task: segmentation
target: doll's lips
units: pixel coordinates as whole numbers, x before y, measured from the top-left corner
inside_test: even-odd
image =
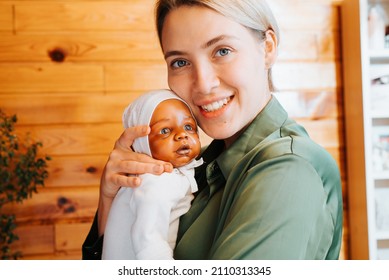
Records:
[[[190,153],[190,146],[187,144],[180,146],[179,149],[177,149],[176,153],[180,155],[186,155]]]

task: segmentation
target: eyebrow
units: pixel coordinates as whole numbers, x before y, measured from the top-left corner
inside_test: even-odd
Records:
[[[210,40],[201,46],[204,50],[205,49],[213,45],[226,38],[228,36],[223,35],[219,35],[221,36],[218,36]]]
[[[160,123],[162,123],[166,122],[170,120],[169,118],[163,118],[156,121],[156,122],[148,124],[150,125],[150,127]]]
[[[171,120],[170,118],[163,118],[156,121],[156,122],[148,124],[151,126],[153,126],[157,124],[167,122]],[[183,119],[186,120],[193,119],[194,121],[194,118],[188,115],[189,116],[187,116]]]
[[[202,45],[201,44],[201,48],[205,49],[210,47],[213,45],[214,45],[220,41],[224,40],[226,38],[236,38],[232,36],[222,35],[220,35],[210,40]],[[183,51],[168,51],[164,56],[165,60],[166,59],[171,56],[175,56],[186,55],[187,53]]]

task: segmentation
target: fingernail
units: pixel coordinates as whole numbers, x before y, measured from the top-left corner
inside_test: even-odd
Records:
[[[172,169],[173,169],[171,164],[165,164],[164,166],[164,170],[167,171],[172,171]]]
[[[160,165],[155,165],[153,169],[154,172],[159,173],[162,171],[162,166]]]
[[[140,178],[136,177],[136,179],[135,177],[133,181],[135,186],[135,187],[139,186],[141,181],[140,182]]]

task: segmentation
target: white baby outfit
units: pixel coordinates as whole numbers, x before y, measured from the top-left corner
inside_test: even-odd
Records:
[[[122,187],[114,199],[108,218],[104,236],[102,259],[152,259],[156,260],[173,259],[173,251],[176,241],[179,222],[179,217],[188,211],[193,197],[193,193],[197,191],[197,184],[194,178],[194,168],[202,164],[202,159],[192,161],[183,167],[175,168],[172,173],[164,173],[159,176],[148,174],[140,175],[143,183],[137,188]],[[165,100],[172,99],[182,100],[169,90],[160,90],[147,93],[141,96],[126,108],[123,115],[123,123],[126,128],[139,125],[148,125],[154,111],[158,104]],[[135,139],[132,147],[136,152],[143,153],[151,156],[151,153],[147,136]]]

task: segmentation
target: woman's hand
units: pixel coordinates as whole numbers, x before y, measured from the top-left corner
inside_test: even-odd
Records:
[[[144,154],[134,152],[131,147],[135,139],[141,137],[148,135],[151,129],[147,126],[139,126],[137,127],[131,127],[125,130],[116,142],[113,151],[111,152],[102,174],[100,185],[100,193],[98,211],[98,221],[99,233],[100,237],[104,232],[107,218],[113,200],[121,186],[132,187],[136,187],[141,184],[141,180],[137,175],[148,173],[158,175],[164,172],[170,172],[174,169],[171,164],[163,161],[156,160]]]

